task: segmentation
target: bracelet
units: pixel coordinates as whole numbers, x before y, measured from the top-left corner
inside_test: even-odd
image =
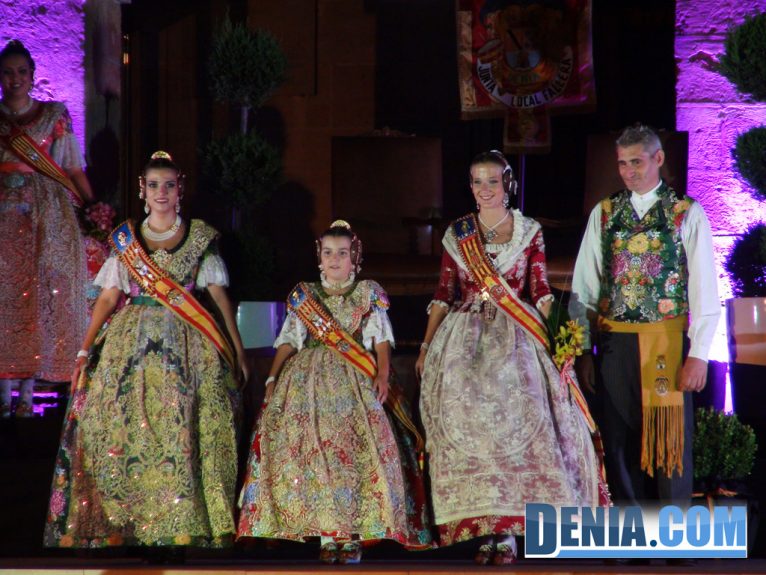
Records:
[[[274,376],[270,376],[266,379],[265,384],[267,387],[268,385],[276,380],[276,377]]]
[[[86,350],[82,349],[78,351],[76,355],[76,359],[82,358],[86,358],[89,356],[89,352]]]
[[[422,350],[426,350],[426,351],[430,348],[430,344],[429,343],[424,341],[424,342],[421,343],[420,348]]]

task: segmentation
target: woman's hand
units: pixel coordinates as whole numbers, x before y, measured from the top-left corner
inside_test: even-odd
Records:
[[[244,389],[249,381],[251,373],[247,358],[244,353],[238,356],[238,365],[241,373],[242,379],[240,389]]]
[[[373,382],[373,386],[377,394],[377,398],[381,405],[385,403],[389,390],[388,373],[383,374],[379,372],[376,376]]]
[[[550,315],[551,311],[553,302],[553,298],[539,304],[538,308],[540,312],[546,320]]]
[[[415,371],[417,379],[421,380],[424,369],[425,360],[427,355],[427,349],[421,348],[417,359],[415,365]]]
[[[80,376],[83,369],[87,361],[87,358],[81,356],[76,358],[75,366],[72,372],[71,379],[71,388],[70,397],[74,395],[74,394],[77,389]]]
[[[269,403],[273,394],[275,387],[276,379],[272,379],[267,381],[265,389],[264,403]]]

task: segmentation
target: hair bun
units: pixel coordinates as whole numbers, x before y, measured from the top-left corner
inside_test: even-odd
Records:
[[[167,152],[166,151],[158,150],[151,155],[150,159],[153,160],[164,159],[168,160],[172,162],[173,160],[172,156]]]
[[[10,47],[26,49],[24,45],[21,40],[15,39],[11,39],[6,45],[6,47]]]
[[[330,229],[335,228],[344,228],[350,231],[351,229],[351,225],[346,221],[342,219],[338,219],[338,220],[333,221],[330,226]]]

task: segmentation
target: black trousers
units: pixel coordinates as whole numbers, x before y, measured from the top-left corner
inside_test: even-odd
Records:
[[[596,360],[597,372],[597,397],[600,403],[595,412],[600,413],[599,422],[603,435],[607,479],[614,502],[619,505],[633,505],[658,500],[663,504],[674,504],[685,507],[690,504],[693,482],[693,461],[692,456],[694,421],[692,393],[684,392],[684,433],[683,472],[680,476],[676,470],[669,478],[663,469],[656,469],[653,478],[641,469],[642,415],[639,346],[637,334],[601,332],[598,339]],[[688,339],[684,334],[683,357],[687,356],[689,344]]]

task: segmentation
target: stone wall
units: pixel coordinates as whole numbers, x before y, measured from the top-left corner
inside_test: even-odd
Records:
[[[57,1],[53,0],[0,0],[0,42],[3,46],[11,39],[20,39],[31,53],[36,65],[35,85],[31,95],[37,99],[62,101],[67,107],[72,117],[74,131],[81,143],[81,148],[85,151],[85,79],[83,43],[85,35],[84,0]]]
[[[677,0],[675,55],[678,68],[677,89],[677,129],[689,131],[689,193],[703,205],[711,223],[720,278],[719,289],[722,300],[732,296],[722,264],[733,242],[753,222],[766,219],[766,203],[758,201],[750,195],[749,186],[737,173],[731,153],[738,135],[756,126],[766,125],[766,102],[755,102],[748,96],[739,93],[727,79],[715,71],[715,65],[722,54],[727,30],[743,22],[746,16],[766,11],[766,0]]]

